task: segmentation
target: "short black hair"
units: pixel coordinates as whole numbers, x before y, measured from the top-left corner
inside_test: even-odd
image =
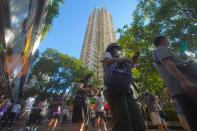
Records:
[[[114,51],[115,49],[122,50],[122,47],[116,43],[111,43],[107,46],[106,51],[107,52],[109,52],[113,57]]]
[[[122,47],[116,43],[110,43],[106,49],[106,52],[110,52],[115,49],[122,50]]]
[[[156,38],[155,36],[154,43],[154,44],[156,47],[160,44],[161,40],[165,38],[165,36],[157,36]]]

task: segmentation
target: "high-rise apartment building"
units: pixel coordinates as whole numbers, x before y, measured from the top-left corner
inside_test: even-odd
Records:
[[[111,14],[104,8],[95,8],[93,12],[89,17],[88,23],[84,40],[83,45],[81,52],[81,59],[84,64],[91,70],[95,72],[95,76],[99,79],[102,80],[103,74],[103,68],[101,62],[100,63],[101,57],[102,55],[109,43],[110,44],[112,42],[116,42],[115,33],[113,25],[113,22]]]

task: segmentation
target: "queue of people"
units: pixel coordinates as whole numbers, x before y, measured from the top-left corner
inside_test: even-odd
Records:
[[[107,115],[109,118],[109,107],[106,106],[106,103],[101,92],[102,91],[96,90],[96,92],[94,87],[92,87],[92,83],[91,83],[93,76],[93,74],[88,74],[85,78],[79,81],[79,83],[76,83],[75,87],[77,90],[77,92],[74,98],[73,107],[72,123],[75,125],[75,129],[78,131],[80,131],[87,130],[90,122],[92,122],[92,126],[97,128],[98,129],[108,130],[107,129],[106,125],[107,121]],[[91,104],[88,99],[89,98],[94,98],[95,100],[95,101],[92,107]]]
[[[34,131],[39,130],[39,127],[45,126],[46,130],[51,130],[55,131],[58,123],[60,121],[62,126],[73,123],[74,127],[76,124],[76,131],[83,126],[88,126],[87,124],[93,123],[91,124],[97,129],[103,129],[107,130],[107,126],[110,127],[110,108],[102,96],[100,91],[96,91],[93,95],[92,93],[84,92],[84,96],[80,96],[81,90],[74,96],[73,107],[65,104],[64,97],[63,95],[56,95],[50,100],[45,99],[41,99],[37,100],[36,95],[27,98],[24,102],[24,104],[18,103],[17,102],[11,103],[9,99],[5,99],[0,109],[1,111],[1,117],[0,124],[1,130],[13,129],[17,129],[34,130]],[[87,93],[89,97],[94,99],[93,103],[88,102]],[[89,75],[85,80],[86,82],[90,81]],[[81,102],[84,102],[82,107]],[[93,91],[92,90],[87,91]],[[84,99],[81,98],[84,97]],[[108,123],[108,125],[105,124]]]
[[[147,109],[153,124],[161,131],[167,131],[168,129],[165,119],[165,116],[162,111],[159,97],[147,92],[140,94],[144,103],[139,108],[139,101],[134,98],[132,86],[133,82],[131,69],[137,67],[138,58],[140,54],[137,51],[132,58],[125,58],[121,55],[122,47],[115,43],[110,43],[106,49],[101,60],[104,70],[104,86],[103,90],[96,90],[92,83],[93,74],[89,74],[84,78],[77,82],[74,87],[76,90],[73,100],[72,109],[65,105],[64,97],[62,94],[54,96],[51,100],[47,100],[47,99],[36,101],[36,96],[28,97],[24,103],[12,102],[8,99],[1,98],[0,105],[0,109],[1,129],[4,129],[6,126],[11,127],[16,120],[20,120],[19,128],[24,126],[28,129],[33,129],[37,130],[40,124],[44,121],[49,120],[47,130],[55,130],[59,119],[62,117],[61,125],[65,125],[66,121],[70,120],[74,126],[76,131],[82,131],[87,130],[90,123],[99,130],[103,130],[107,131],[111,128],[112,131],[145,131],[147,128],[147,123],[145,122],[144,107]],[[195,62],[182,59],[177,56],[167,48],[169,43],[168,39],[164,36],[157,36],[154,41],[156,48],[153,52],[153,59],[154,65],[164,82],[169,95],[174,102],[179,119],[185,130],[190,131],[197,131],[197,65]],[[94,98],[95,100],[94,106],[89,102],[89,98]]]
[[[136,101],[133,97],[133,92],[130,86],[133,83],[131,70],[135,65],[136,61],[138,60],[139,54],[137,53],[131,58],[125,58],[121,56],[122,48],[116,43],[111,43],[107,48],[103,56],[102,61],[104,69],[104,83],[105,87],[104,91],[104,95],[111,108],[112,114],[112,131],[145,131],[147,126],[144,121],[143,116]],[[184,128],[188,130],[195,131],[197,130],[197,68],[197,64],[193,61],[187,61],[184,59],[182,59],[174,54],[167,48],[169,44],[168,39],[164,36],[157,36],[154,41],[156,48],[153,52],[153,59],[155,68],[157,69],[169,92],[171,98],[175,99],[182,111],[184,115],[187,122],[185,122]],[[151,98],[149,92],[145,94],[145,103],[148,108],[153,124],[158,126],[158,129],[161,131],[168,130],[167,125],[161,112],[161,108],[160,108],[159,103],[155,98]]]
[[[6,130],[10,128],[10,129],[14,126],[15,129],[19,129],[34,130],[36,131],[40,125],[46,125],[46,124],[49,118],[50,122],[49,120],[49,128],[51,125],[54,129],[57,123],[57,119],[62,113],[60,110],[62,105],[64,101],[62,96],[61,95],[59,96],[54,97],[54,99],[50,101],[46,99],[42,99],[36,100],[36,98],[35,96],[29,97],[25,100],[24,104],[22,104],[18,102],[10,102],[10,100],[4,100],[4,104],[0,107],[1,112],[0,123],[0,129],[2,130]]]
[[[2,111],[3,109],[2,115],[0,119],[1,123],[1,130],[2,130],[7,127],[10,128],[14,125],[13,124],[17,125],[17,128],[21,128],[27,125],[27,126],[31,124],[35,121],[39,119],[39,113],[33,113],[34,108],[39,108],[41,110],[45,110],[45,108],[41,107],[33,107],[35,100],[34,96],[32,97],[28,97],[24,103],[25,104],[22,104],[18,102],[11,102],[9,99],[1,108]],[[7,108],[5,111],[5,107]],[[35,115],[32,115],[33,114]],[[38,117],[35,117],[36,116]]]

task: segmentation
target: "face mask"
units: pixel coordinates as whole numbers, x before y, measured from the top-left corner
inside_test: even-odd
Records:
[[[119,57],[122,56],[122,52],[120,50],[116,49],[114,51],[115,57]]]
[[[124,56],[123,55],[122,51],[118,51],[118,56],[120,57]]]

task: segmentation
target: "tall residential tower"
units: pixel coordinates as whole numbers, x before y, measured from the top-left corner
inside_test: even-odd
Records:
[[[93,12],[89,17],[88,23],[84,40],[83,45],[81,52],[81,59],[84,64],[91,70],[95,72],[95,76],[98,77],[96,78],[102,80],[103,74],[103,70],[101,62],[100,63],[101,57],[102,55],[109,43],[110,44],[112,42],[116,42],[115,33],[114,31],[112,17],[110,13],[104,8],[95,8]]]

